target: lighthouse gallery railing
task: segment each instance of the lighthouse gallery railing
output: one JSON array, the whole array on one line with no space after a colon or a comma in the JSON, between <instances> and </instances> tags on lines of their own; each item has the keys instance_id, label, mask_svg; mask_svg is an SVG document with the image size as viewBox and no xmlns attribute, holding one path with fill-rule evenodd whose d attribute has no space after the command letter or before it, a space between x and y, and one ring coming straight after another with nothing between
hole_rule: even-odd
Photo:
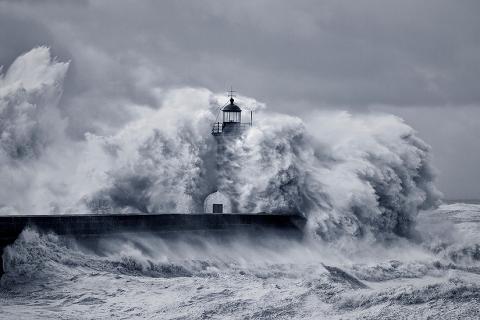
<instances>
[{"instance_id":1,"label":"lighthouse gallery railing","mask_svg":"<svg viewBox=\"0 0 480 320\"><path fill-rule=\"evenodd\" d=\"M213 124L212 129L212 133L213 135L226 134L233 134L240 133L246 130L251 127L251 123L227 123L217 122Z\"/></svg>"}]
</instances>

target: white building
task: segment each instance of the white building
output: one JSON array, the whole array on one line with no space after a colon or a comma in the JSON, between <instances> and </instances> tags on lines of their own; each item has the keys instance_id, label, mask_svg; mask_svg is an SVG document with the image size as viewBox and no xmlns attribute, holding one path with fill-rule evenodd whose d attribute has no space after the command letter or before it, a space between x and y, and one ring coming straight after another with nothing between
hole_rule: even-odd
<instances>
[{"instance_id":1,"label":"white building","mask_svg":"<svg viewBox=\"0 0 480 320\"><path fill-rule=\"evenodd\" d=\"M204 212L207 213L232 213L232 206L230 201L228 197L222 193L218 191L213 193L208 196L207 197L204 202Z\"/></svg>"}]
</instances>

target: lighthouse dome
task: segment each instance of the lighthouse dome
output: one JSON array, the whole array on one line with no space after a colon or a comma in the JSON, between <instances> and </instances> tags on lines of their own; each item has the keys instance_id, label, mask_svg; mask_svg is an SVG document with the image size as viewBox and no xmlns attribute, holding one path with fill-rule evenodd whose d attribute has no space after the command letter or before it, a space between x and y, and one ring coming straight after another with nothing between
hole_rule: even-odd
<instances>
[{"instance_id":1,"label":"lighthouse dome","mask_svg":"<svg viewBox=\"0 0 480 320\"><path fill-rule=\"evenodd\" d=\"M234 100L232 97L230 100L230 104L229 104L222 109L222 111L227 112L240 112L242 111L240 107L235 104L234 105Z\"/></svg>"}]
</instances>

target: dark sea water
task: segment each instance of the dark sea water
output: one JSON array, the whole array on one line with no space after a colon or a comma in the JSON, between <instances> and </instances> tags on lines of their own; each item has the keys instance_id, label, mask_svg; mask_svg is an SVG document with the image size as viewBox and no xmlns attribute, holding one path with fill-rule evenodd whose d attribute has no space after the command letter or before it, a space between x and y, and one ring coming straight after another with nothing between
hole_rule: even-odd
<instances>
[{"instance_id":1,"label":"dark sea water","mask_svg":"<svg viewBox=\"0 0 480 320\"><path fill-rule=\"evenodd\" d=\"M103 241L95 251L71 240L53 235L41 235L31 230L25 231L15 244L8 248L4 256L7 272L2 279L0 290L0 319L298 319L475 319L480 317L480 205L463 203L444 204L437 210L421 212L416 229L422 238L414 241L399 240L386 244L364 241L347 241L330 244L312 240L300 242L278 238L239 238L226 243L210 239L186 239L182 241L170 241L148 236L127 236Z\"/></svg>"}]
</instances>

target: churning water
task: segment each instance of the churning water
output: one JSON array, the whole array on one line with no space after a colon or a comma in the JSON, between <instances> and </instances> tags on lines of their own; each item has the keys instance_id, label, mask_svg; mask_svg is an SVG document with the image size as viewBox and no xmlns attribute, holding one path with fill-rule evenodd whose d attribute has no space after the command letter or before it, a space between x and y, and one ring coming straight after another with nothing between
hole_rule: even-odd
<instances>
[{"instance_id":1,"label":"churning water","mask_svg":"<svg viewBox=\"0 0 480 320\"><path fill-rule=\"evenodd\" d=\"M41 235L32 230L26 230L4 255L7 272L2 279L0 295L2 319L28 318L35 319L63 318L68 319L140 318L155 319L315 319L321 318L338 319L418 318L465 319L478 318L480 297L480 243L478 237L480 229L480 205L455 204L441 207L437 211L422 212L417 230L425 235L420 241L397 240L387 245L363 241L344 241L332 243L310 240L302 242L260 235L254 239L238 237L226 242L213 238L186 237L172 241L152 236L127 235L120 237L105 239L94 249L67 238L54 235Z\"/></svg>"}]
</instances>

